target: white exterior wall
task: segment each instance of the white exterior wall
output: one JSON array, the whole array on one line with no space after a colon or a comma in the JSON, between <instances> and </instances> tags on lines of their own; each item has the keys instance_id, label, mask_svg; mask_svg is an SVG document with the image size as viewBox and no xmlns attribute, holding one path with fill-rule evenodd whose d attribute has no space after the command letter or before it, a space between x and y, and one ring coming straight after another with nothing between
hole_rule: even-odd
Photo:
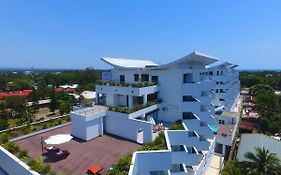
<instances>
[{"instance_id":1,"label":"white exterior wall","mask_svg":"<svg viewBox=\"0 0 281 175\"><path fill-rule=\"evenodd\" d=\"M149 142L153 140L152 125L152 124L147 122L128 118L128 115L123 113L110 111L107 111L106 118L106 131L111 134L126 138L133 141L137 141L137 134L140 129L143 131L143 142L145 143Z\"/></svg>"},{"instance_id":2,"label":"white exterior wall","mask_svg":"<svg viewBox=\"0 0 281 175\"><path fill-rule=\"evenodd\" d=\"M229 68L226 66L221 65L213 68L210 68L209 71L213 71L213 74L212 79L217 82L219 82L219 84L216 84L214 88L215 89L223 89L224 92L227 92L225 93L215 93L215 98L211 101L217 106L224 106L226 111L232 110L231 109L231 107L239 93L240 93L240 89L239 72L233 68ZM217 75L217 71L221 72L222 71L223 71L223 75ZM221 98L225 99L225 101L219 101L220 97ZM220 84L220 82L222 82L225 84Z\"/></svg>"},{"instance_id":3,"label":"white exterior wall","mask_svg":"<svg viewBox=\"0 0 281 175\"><path fill-rule=\"evenodd\" d=\"M171 159L172 155L170 151L166 151L164 150L162 151L148 151L136 152L133 154L132 163L131 167L130 168L129 175L150 175L150 171L164 171L168 173L171 168L171 163L172 165Z\"/></svg>"},{"instance_id":4,"label":"white exterior wall","mask_svg":"<svg viewBox=\"0 0 281 175\"><path fill-rule=\"evenodd\" d=\"M105 117L105 110L101 111L98 111L95 113L88 114L86 115L77 111L74 111L70 113L70 115L72 123L72 134L73 136L86 141L93 139L99 136L103 135L103 117Z\"/></svg>"},{"instance_id":5,"label":"white exterior wall","mask_svg":"<svg viewBox=\"0 0 281 175\"><path fill-rule=\"evenodd\" d=\"M8 151L2 147L0 145L0 167L6 172L11 175L40 175L40 174L30 169L31 168L15 156Z\"/></svg>"}]
</instances>

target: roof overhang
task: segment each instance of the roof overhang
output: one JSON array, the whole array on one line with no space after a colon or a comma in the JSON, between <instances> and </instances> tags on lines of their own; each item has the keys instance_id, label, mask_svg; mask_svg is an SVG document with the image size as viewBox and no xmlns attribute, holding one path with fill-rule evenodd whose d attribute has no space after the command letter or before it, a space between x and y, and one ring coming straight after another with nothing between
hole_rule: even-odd
<instances>
[{"instance_id":1,"label":"roof overhang","mask_svg":"<svg viewBox=\"0 0 281 175\"><path fill-rule=\"evenodd\" d=\"M141 68L154 67L159 65L149 60L136 60L132 59L116 58L107 57L103 57L100 59L114 67L130 69L136 69Z\"/></svg>"},{"instance_id":2,"label":"roof overhang","mask_svg":"<svg viewBox=\"0 0 281 175\"><path fill-rule=\"evenodd\" d=\"M171 62L167 64L162 65L156 68L157 69L162 68L166 68L175 65L185 64L186 63L191 65L196 64L200 64L205 66L213 63L217 61L218 61L218 59L214 57L204 54L195 51L190 54L182 58L175 61Z\"/></svg>"},{"instance_id":3,"label":"roof overhang","mask_svg":"<svg viewBox=\"0 0 281 175\"><path fill-rule=\"evenodd\" d=\"M239 65L227 62L223 62L219 61L217 62L206 66L206 68L212 68L221 67L234 68L238 66Z\"/></svg>"}]
</instances>

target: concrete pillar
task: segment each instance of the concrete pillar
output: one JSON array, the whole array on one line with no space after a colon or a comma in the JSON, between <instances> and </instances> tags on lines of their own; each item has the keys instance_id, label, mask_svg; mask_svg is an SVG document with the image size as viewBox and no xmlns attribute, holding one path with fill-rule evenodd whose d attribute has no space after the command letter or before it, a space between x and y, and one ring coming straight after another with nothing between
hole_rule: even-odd
<instances>
[{"instance_id":1,"label":"concrete pillar","mask_svg":"<svg viewBox=\"0 0 281 175\"><path fill-rule=\"evenodd\" d=\"M110 93L106 94L106 105L113 106L114 106L114 98L115 98L114 94L108 94Z\"/></svg>"},{"instance_id":2,"label":"concrete pillar","mask_svg":"<svg viewBox=\"0 0 281 175\"><path fill-rule=\"evenodd\" d=\"M131 95L129 95L128 100L129 100L128 105L129 110L130 109L133 108L133 96Z\"/></svg>"},{"instance_id":3,"label":"concrete pillar","mask_svg":"<svg viewBox=\"0 0 281 175\"><path fill-rule=\"evenodd\" d=\"M143 104L146 104L147 102L147 94L143 95Z\"/></svg>"},{"instance_id":4,"label":"concrete pillar","mask_svg":"<svg viewBox=\"0 0 281 175\"><path fill-rule=\"evenodd\" d=\"M101 116L100 119L100 128L101 132L100 130L100 136L104 135L103 134L103 116Z\"/></svg>"},{"instance_id":5,"label":"concrete pillar","mask_svg":"<svg viewBox=\"0 0 281 175\"><path fill-rule=\"evenodd\" d=\"M222 156L223 155L225 158L226 147L227 146L223 144Z\"/></svg>"},{"instance_id":6,"label":"concrete pillar","mask_svg":"<svg viewBox=\"0 0 281 175\"><path fill-rule=\"evenodd\" d=\"M96 93L96 104L99 104L99 93Z\"/></svg>"}]
</instances>

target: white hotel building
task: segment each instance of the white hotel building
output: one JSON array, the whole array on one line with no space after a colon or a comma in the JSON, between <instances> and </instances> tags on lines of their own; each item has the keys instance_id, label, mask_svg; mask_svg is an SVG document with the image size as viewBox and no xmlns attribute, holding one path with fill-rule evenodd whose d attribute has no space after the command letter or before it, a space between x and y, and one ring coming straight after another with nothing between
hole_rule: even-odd
<instances>
[{"instance_id":1,"label":"white hotel building","mask_svg":"<svg viewBox=\"0 0 281 175\"><path fill-rule=\"evenodd\" d=\"M130 168L129 175L174 175L187 174L198 175L207 173L211 158L214 154L215 150L225 156L229 150L234 137L237 125L237 113L232 112L236 105L240 90L239 73L234 69L236 65L228 63L217 64L218 60L213 57L196 52L194 52L184 57L171 63L160 65L156 64L151 61L141 60L133 60L114 58L101 58L113 67L110 72L103 73L103 80L100 85L96 85L97 103L94 107L77 111L71 112L72 124L72 134L75 136L85 140L89 140L101 135L105 132L125 138L142 144L153 141L159 132L154 128L161 123L167 126L176 121L181 120L185 130L164 130L167 150L135 152L132 159L132 164Z\"/></svg>"}]
</instances>

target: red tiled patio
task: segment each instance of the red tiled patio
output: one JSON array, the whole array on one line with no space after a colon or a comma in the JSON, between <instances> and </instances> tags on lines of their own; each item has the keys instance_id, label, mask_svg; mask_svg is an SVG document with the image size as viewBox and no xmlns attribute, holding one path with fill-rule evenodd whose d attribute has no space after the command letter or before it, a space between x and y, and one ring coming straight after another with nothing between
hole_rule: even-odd
<instances>
[{"instance_id":1,"label":"red tiled patio","mask_svg":"<svg viewBox=\"0 0 281 175\"><path fill-rule=\"evenodd\" d=\"M56 162L49 163L54 171L59 175L62 174L80 175L87 174L86 171L90 166L95 165L99 167L103 168L101 175L106 174L107 171L117 159L124 155L128 153L132 153L137 150L141 146L136 143L131 142L124 139L115 137L108 135L103 136L86 142L73 139L69 142L58 145L61 149L67 150L71 153L67 158ZM30 156L40 156L42 152L41 147L40 138L46 139L50 136L58 134L71 134L71 125L63 127L54 130L31 137L21 140L15 142L20 145L20 147L27 150ZM48 146L45 143L44 146Z\"/></svg>"}]
</instances>

